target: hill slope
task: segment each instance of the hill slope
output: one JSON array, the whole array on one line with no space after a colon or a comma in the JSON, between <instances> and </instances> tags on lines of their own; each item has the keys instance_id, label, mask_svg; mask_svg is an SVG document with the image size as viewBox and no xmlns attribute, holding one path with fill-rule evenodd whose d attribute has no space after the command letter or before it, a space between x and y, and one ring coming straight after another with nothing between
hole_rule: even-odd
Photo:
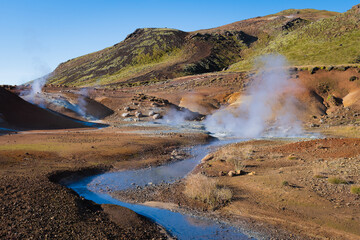
<instances>
[{"instance_id":1,"label":"hill slope","mask_svg":"<svg viewBox=\"0 0 360 240\"><path fill-rule=\"evenodd\" d=\"M250 69L256 56L269 53L279 53L287 57L292 65L328 65L351 64L356 64L360 63L360 5L358 5L344 13L328 18L322 19L294 30L283 29L278 35L266 38L262 38L250 49L245 54L245 60L235 64L229 68L232 70L246 70Z\"/></svg>"},{"instance_id":2,"label":"hill slope","mask_svg":"<svg viewBox=\"0 0 360 240\"><path fill-rule=\"evenodd\" d=\"M173 29L164 29L152 28L138 29L123 41L103 50L73 59L59 65L49 78L49 83L70 86L110 86L114 87L129 86L152 83L182 76L222 70L230 66L230 70L240 71L250 69L255 57L262 54L276 52L283 54L295 65L324 64L345 64L360 61L359 20L358 5L343 14L321 10L307 9L300 10L292 9L283 11L276 14L244 20L216 28L201 30L189 33Z\"/></svg>"},{"instance_id":3,"label":"hill slope","mask_svg":"<svg viewBox=\"0 0 360 240\"><path fill-rule=\"evenodd\" d=\"M292 24L291 31L299 27L321 19L328 18L339 15L341 13L323 10L307 9L288 9L275 14L273 14L261 17L257 17L235 22L230 24L225 25L215 28L208 29L197 31L203 33L221 33L227 31L243 31L249 34L257 37L262 38L266 36L270 36L275 35L283 31L284 27L285 29L290 30L288 25ZM299 19L301 21L295 21Z\"/></svg>"},{"instance_id":4,"label":"hill slope","mask_svg":"<svg viewBox=\"0 0 360 240\"><path fill-rule=\"evenodd\" d=\"M106 85L115 84L133 84L137 82L148 81L155 81L188 74L199 73L213 71L218 71L231 64L239 60L239 52L255 39L241 32L235 32L225 35L195 34L187 33L179 30L169 29L148 29L138 29L127 37L124 41L113 46L97 52L73 59L59 65L50 78L49 83L76 86Z\"/></svg>"},{"instance_id":5,"label":"hill slope","mask_svg":"<svg viewBox=\"0 0 360 240\"><path fill-rule=\"evenodd\" d=\"M0 88L0 102L5 103L0 105L0 128L6 128L19 130L30 129L53 129L76 128L81 128L86 126L80 122L60 114L44 109L25 101L15 94L1 87Z\"/></svg>"}]
</instances>

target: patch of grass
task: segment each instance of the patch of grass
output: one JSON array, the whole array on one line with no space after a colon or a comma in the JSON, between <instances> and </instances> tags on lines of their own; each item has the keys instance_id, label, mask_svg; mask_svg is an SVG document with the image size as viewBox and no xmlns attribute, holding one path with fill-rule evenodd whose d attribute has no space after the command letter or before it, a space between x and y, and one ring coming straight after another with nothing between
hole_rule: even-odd
<instances>
[{"instance_id":1,"label":"patch of grass","mask_svg":"<svg viewBox=\"0 0 360 240\"><path fill-rule=\"evenodd\" d=\"M282 186L289 186L290 185L288 181L282 181Z\"/></svg>"},{"instance_id":2,"label":"patch of grass","mask_svg":"<svg viewBox=\"0 0 360 240\"><path fill-rule=\"evenodd\" d=\"M249 146L243 146L241 147L224 148L219 151L219 152L224 159L229 163L233 165L235 170L244 170L246 167L245 161L250 160L252 160L254 152L253 147Z\"/></svg>"},{"instance_id":3,"label":"patch of grass","mask_svg":"<svg viewBox=\"0 0 360 240\"><path fill-rule=\"evenodd\" d=\"M328 182L332 184L347 184L349 183L345 180L337 177L332 177L328 179Z\"/></svg>"},{"instance_id":4,"label":"patch of grass","mask_svg":"<svg viewBox=\"0 0 360 240\"><path fill-rule=\"evenodd\" d=\"M227 203L231 200L233 195L231 190L225 187L220 186L216 180L205 176L199 173L194 175L187 176L186 183L184 193L187 197L200 201L207 204L214 209L215 208L222 206Z\"/></svg>"},{"instance_id":5,"label":"patch of grass","mask_svg":"<svg viewBox=\"0 0 360 240\"><path fill-rule=\"evenodd\" d=\"M350 190L351 193L354 194L360 195L360 186L352 186Z\"/></svg>"},{"instance_id":6,"label":"patch of grass","mask_svg":"<svg viewBox=\"0 0 360 240\"><path fill-rule=\"evenodd\" d=\"M64 149L65 148L64 145L62 145L54 143L35 143L33 144L18 144L4 145L0 146L0 151L3 150L8 150L15 151L19 150L28 151L46 151L50 152L55 151L60 151Z\"/></svg>"},{"instance_id":7,"label":"patch of grass","mask_svg":"<svg viewBox=\"0 0 360 240\"><path fill-rule=\"evenodd\" d=\"M234 165L236 171L237 170L244 170L245 168L245 166L242 159L238 157L234 157L230 158L226 161L228 161Z\"/></svg>"},{"instance_id":8,"label":"patch of grass","mask_svg":"<svg viewBox=\"0 0 360 240\"><path fill-rule=\"evenodd\" d=\"M176 48L175 50L161 54L159 54L153 58L149 55L141 55L130 65L128 65L119 71L115 73L110 75L106 75L101 77L101 84L107 84L117 82L121 79L125 80L151 71L164 65L171 64L169 63L175 62L183 56L184 52Z\"/></svg>"},{"instance_id":9,"label":"patch of grass","mask_svg":"<svg viewBox=\"0 0 360 240\"><path fill-rule=\"evenodd\" d=\"M322 131L324 134L334 136L347 137L358 138L360 135L360 127L358 126L334 126Z\"/></svg>"},{"instance_id":10,"label":"patch of grass","mask_svg":"<svg viewBox=\"0 0 360 240\"><path fill-rule=\"evenodd\" d=\"M330 11L313 9L288 9L279 12L275 14L269 15L270 16L281 16L286 15L303 14L308 14L306 15L314 14L315 16L319 15L328 16L335 16L339 14L338 12L334 12Z\"/></svg>"}]
</instances>

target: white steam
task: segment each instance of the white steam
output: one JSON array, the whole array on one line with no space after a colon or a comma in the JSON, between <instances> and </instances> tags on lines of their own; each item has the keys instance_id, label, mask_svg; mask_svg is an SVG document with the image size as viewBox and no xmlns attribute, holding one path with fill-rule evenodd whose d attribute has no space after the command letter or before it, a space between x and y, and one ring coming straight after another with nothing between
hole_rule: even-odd
<instances>
[{"instance_id":1,"label":"white steam","mask_svg":"<svg viewBox=\"0 0 360 240\"><path fill-rule=\"evenodd\" d=\"M79 92L78 93L77 104L75 104L75 106L74 111L79 115L88 120L94 121L99 119L93 115L91 110L89 108L89 102L90 100L89 95L92 88L88 87L84 87L86 88L81 88Z\"/></svg>"},{"instance_id":2,"label":"white steam","mask_svg":"<svg viewBox=\"0 0 360 240\"><path fill-rule=\"evenodd\" d=\"M184 108L179 110L174 108L171 108L167 113L159 122L170 125L179 125L183 124L187 121L192 120L195 118L196 118L196 114Z\"/></svg>"},{"instance_id":3,"label":"white steam","mask_svg":"<svg viewBox=\"0 0 360 240\"><path fill-rule=\"evenodd\" d=\"M257 64L257 71L249 88L245 93L241 103L237 106L234 106L219 110L205 120L205 125L208 131L219 135L223 134L249 138L268 136L276 137L295 136L301 135L302 131L301 125L296 115L297 101L293 96L295 91L298 87L295 83L290 80L290 75L287 66L286 59L280 55L266 55L258 59Z\"/></svg>"},{"instance_id":4,"label":"white steam","mask_svg":"<svg viewBox=\"0 0 360 240\"><path fill-rule=\"evenodd\" d=\"M87 105L88 104L86 100L86 97L87 99L89 93L89 89L87 88L84 88L80 89L78 100L78 103L76 111L78 114L86 118L87 117L88 117L86 113Z\"/></svg>"},{"instance_id":5,"label":"white steam","mask_svg":"<svg viewBox=\"0 0 360 240\"><path fill-rule=\"evenodd\" d=\"M42 89L46 83L47 79L48 79L49 75L46 75L33 81L30 86L30 89L22 92L21 95L25 100L33 104L39 105L40 107L44 107L44 102L41 95L42 93Z\"/></svg>"}]
</instances>

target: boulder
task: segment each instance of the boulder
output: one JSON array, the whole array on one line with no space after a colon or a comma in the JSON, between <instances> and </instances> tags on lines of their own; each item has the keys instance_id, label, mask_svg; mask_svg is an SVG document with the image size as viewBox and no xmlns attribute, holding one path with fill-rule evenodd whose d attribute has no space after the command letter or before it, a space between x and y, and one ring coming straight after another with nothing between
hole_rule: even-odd
<instances>
[{"instance_id":1,"label":"boulder","mask_svg":"<svg viewBox=\"0 0 360 240\"><path fill-rule=\"evenodd\" d=\"M142 117L143 116L141 112L140 111L136 111L135 113L135 117L138 118Z\"/></svg>"},{"instance_id":2,"label":"boulder","mask_svg":"<svg viewBox=\"0 0 360 240\"><path fill-rule=\"evenodd\" d=\"M151 110L148 115L150 116L154 116L156 113L155 112Z\"/></svg>"},{"instance_id":3,"label":"boulder","mask_svg":"<svg viewBox=\"0 0 360 240\"><path fill-rule=\"evenodd\" d=\"M205 162L213 159L215 157L211 154L207 154L201 161L201 162Z\"/></svg>"},{"instance_id":4,"label":"boulder","mask_svg":"<svg viewBox=\"0 0 360 240\"><path fill-rule=\"evenodd\" d=\"M153 103L152 101L151 106L156 107L158 107L160 105L154 102Z\"/></svg>"},{"instance_id":5,"label":"boulder","mask_svg":"<svg viewBox=\"0 0 360 240\"><path fill-rule=\"evenodd\" d=\"M130 106L129 108L128 106L123 109L126 111L130 111Z\"/></svg>"},{"instance_id":6,"label":"boulder","mask_svg":"<svg viewBox=\"0 0 360 240\"><path fill-rule=\"evenodd\" d=\"M235 173L235 175L242 175L246 174L246 172L242 170L236 170Z\"/></svg>"},{"instance_id":7,"label":"boulder","mask_svg":"<svg viewBox=\"0 0 360 240\"><path fill-rule=\"evenodd\" d=\"M130 114L128 113L123 113L121 116L125 118L130 116Z\"/></svg>"},{"instance_id":8,"label":"boulder","mask_svg":"<svg viewBox=\"0 0 360 240\"><path fill-rule=\"evenodd\" d=\"M235 172L233 171L229 171L228 174L228 176L232 177L235 176Z\"/></svg>"},{"instance_id":9,"label":"boulder","mask_svg":"<svg viewBox=\"0 0 360 240\"><path fill-rule=\"evenodd\" d=\"M159 114L155 114L152 116L154 120L162 118L161 117L161 115Z\"/></svg>"}]
</instances>

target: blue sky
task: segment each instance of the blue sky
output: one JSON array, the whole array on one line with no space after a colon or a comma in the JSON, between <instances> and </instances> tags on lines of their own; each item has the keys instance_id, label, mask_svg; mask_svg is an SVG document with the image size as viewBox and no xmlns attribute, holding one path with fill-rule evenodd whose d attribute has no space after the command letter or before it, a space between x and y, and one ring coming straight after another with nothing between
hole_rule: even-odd
<instances>
[{"instance_id":1,"label":"blue sky","mask_svg":"<svg viewBox=\"0 0 360 240\"><path fill-rule=\"evenodd\" d=\"M174 28L186 31L190 31L214 27L253 17L267 15L291 8L311 8L342 12L346 11L359 2L354 0L303 0L299 1L277 0L270 1L266 0L254 0L250 1L234 0L184 0L180 1L162 0L130 0L126 1L104 0L0 0L0 84L19 84L39 77L54 70L58 64L72 58L76 57L105 48L123 40L128 34L141 27L163 27Z\"/></svg>"}]
</instances>

